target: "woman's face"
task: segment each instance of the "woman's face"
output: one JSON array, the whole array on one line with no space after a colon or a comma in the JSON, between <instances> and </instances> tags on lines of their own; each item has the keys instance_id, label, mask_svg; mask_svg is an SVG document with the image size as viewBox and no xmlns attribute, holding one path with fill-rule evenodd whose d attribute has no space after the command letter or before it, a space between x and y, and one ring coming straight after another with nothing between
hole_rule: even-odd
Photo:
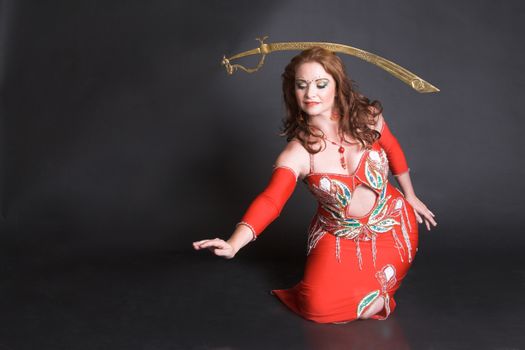
<instances>
[{"instance_id":1,"label":"woman's face","mask_svg":"<svg viewBox=\"0 0 525 350\"><path fill-rule=\"evenodd\" d=\"M299 107L310 116L318 116L331 117L333 113L336 89L336 85L335 81L331 75L325 71L323 67L318 62L307 62L298 66L296 70L295 93Z\"/></svg>"}]
</instances>

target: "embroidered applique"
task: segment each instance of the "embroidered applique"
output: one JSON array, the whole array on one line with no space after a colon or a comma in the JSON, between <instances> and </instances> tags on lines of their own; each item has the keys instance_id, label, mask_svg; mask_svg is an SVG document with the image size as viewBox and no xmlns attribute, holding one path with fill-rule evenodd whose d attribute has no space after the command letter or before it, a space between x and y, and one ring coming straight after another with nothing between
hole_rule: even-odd
<instances>
[{"instance_id":1,"label":"embroidered applique","mask_svg":"<svg viewBox=\"0 0 525 350\"><path fill-rule=\"evenodd\" d=\"M357 318L361 318L360 317L365 308L371 304L380 294L380 290L376 290L368 294L362 299L358 305L357 310Z\"/></svg>"},{"instance_id":2,"label":"embroidered applique","mask_svg":"<svg viewBox=\"0 0 525 350\"><path fill-rule=\"evenodd\" d=\"M317 214L314 220L308 230L309 232L308 236L307 249L307 255L309 255L312 249L314 249L319 241L327 232L328 231L323 230L319 220L319 216ZM338 254L336 248L336 259Z\"/></svg>"},{"instance_id":3,"label":"embroidered applique","mask_svg":"<svg viewBox=\"0 0 525 350\"><path fill-rule=\"evenodd\" d=\"M380 284L381 290L375 290L371 292L361 299L357 307L357 319L361 316L364 310L370 305L379 297L383 297L384 299L385 317L376 316L380 319L383 320L387 318L391 312L390 307L390 297L388 291L392 289L395 285L397 281L396 276L396 271L394 265L388 264L376 272L376 278Z\"/></svg>"},{"instance_id":4,"label":"embroidered applique","mask_svg":"<svg viewBox=\"0 0 525 350\"><path fill-rule=\"evenodd\" d=\"M381 293L384 298L385 317L377 317L382 320L387 319L391 312L390 307L390 296L387 292L394 287L397 282L395 266L388 264L383 267L383 268L376 272L376 277L381 287Z\"/></svg>"},{"instance_id":5,"label":"embroidered applique","mask_svg":"<svg viewBox=\"0 0 525 350\"><path fill-rule=\"evenodd\" d=\"M324 209L337 217L343 217L344 213L343 209L350 203L352 197L352 193L347 185L341 181L323 176L319 181L319 187L315 185L315 184L309 187L313 195L317 198Z\"/></svg>"},{"instance_id":6,"label":"embroidered applique","mask_svg":"<svg viewBox=\"0 0 525 350\"><path fill-rule=\"evenodd\" d=\"M369 152L365 165L365 176L368 183L373 189L379 190L383 188L386 184L388 175L388 163L385 152L381 149L380 151L373 150Z\"/></svg>"},{"instance_id":7,"label":"embroidered applique","mask_svg":"<svg viewBox=\"0 0 525 350\"><path fill-rule=\"evenodd\" d=\"M330 192L331 186L331 180L326 177L322 177L319 182L320 186L319 187L322 191L326 192Z\"/></svg>"}]
</instances>

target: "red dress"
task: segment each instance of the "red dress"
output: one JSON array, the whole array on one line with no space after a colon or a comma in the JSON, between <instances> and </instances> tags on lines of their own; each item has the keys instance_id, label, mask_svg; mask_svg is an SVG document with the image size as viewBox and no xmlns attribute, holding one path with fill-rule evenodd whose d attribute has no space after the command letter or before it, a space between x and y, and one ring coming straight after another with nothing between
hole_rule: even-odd
<instances>
[{"instance_id":1,"label":"red dress","mask_svg":"<svg viewBox=\"0 0 525 350\"><path fill-rule=\"evenodd\" d=\"M309 227L308 248L308 255L303 279L294 288L271 291L291 310L307 319L322 323L350 321L356 319L379 297L383 297L385 301L385 309L371 318L386 319L396 306L393 296L410 267L417 250L418 238L418 229L413 209L399 190L388 182L389 163L385 151L379 142L375 142L362 156L359 164L353 175L314 172L312 155L310 172L303 180L318 201L318 209ZM377 194L375 204L368 214L360 217L350 216L346 214L354 189L361 184L366 185Z\"/></svg>"}]
</instances>

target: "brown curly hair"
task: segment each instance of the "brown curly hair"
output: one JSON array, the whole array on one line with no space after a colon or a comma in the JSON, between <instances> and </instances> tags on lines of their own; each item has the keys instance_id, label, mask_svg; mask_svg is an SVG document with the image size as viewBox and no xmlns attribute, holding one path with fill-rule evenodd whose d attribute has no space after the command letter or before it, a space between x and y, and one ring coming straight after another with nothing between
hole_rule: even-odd
<instances>
[{"instance_id":1,"label":"brown curly hair","mask_svg":"<svg viewBox=\"0 0 525 350\"><path fill-rule=\"evenodd\" d=\"M319 47L315 47L304 51L294 57L286 67L282 75L282 88L286 112L286 116L283 120L283 127L281 136L286 136L288 142L296 137L310 153L317 153L326 147L323 137L324 133L319 129L309 124L309 117L298 105L295 93L296 70L301 64L309 62L317 62L332 76L336 83L336 95L334 103L335 112L339 115L339 130L343 139L345 135L349 135L360 143L362 147L368 148L380 137L380 133L369 126L377 124L377 118L383 109L381 103L376 100L372 101L355 90L353 83L347 75L343 63L340 58L331 51ZM324 143L316 149L312 147L318 143L319 139Z\"/></svg>"}]
</instances>

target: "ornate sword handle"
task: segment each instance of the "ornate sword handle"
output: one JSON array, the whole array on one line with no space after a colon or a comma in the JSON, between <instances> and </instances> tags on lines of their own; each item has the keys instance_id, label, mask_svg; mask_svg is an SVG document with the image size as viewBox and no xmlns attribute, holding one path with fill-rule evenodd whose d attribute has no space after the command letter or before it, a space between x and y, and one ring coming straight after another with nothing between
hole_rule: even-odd
<instances>
[{"instance_id":1,"label":"ornate sword handle","mask_svg":"<svg viewBox=\"0 0 525 350\"><path fill-rule=\"evenodd\" d=\"M259 70L263 66L267 52L268 53L272 51L268 51L268 45L264 43L264 40L268 38L268 36L264 36L263 38L256 38L260 43L260 47L256 49L244 52L240 54L233 56L229 59L223 56L221 63L221 65L225 66L227 72L230 76L238 69L242 70L248 73L253 73ZM231 60L246 56L252 55L255 54L260 54L262 55L256 67L254 68L247 68L242 65L238 64L231 64L230 62ZM256 50L257 52L252 52Z\"/></svg>"}]
</instances>

